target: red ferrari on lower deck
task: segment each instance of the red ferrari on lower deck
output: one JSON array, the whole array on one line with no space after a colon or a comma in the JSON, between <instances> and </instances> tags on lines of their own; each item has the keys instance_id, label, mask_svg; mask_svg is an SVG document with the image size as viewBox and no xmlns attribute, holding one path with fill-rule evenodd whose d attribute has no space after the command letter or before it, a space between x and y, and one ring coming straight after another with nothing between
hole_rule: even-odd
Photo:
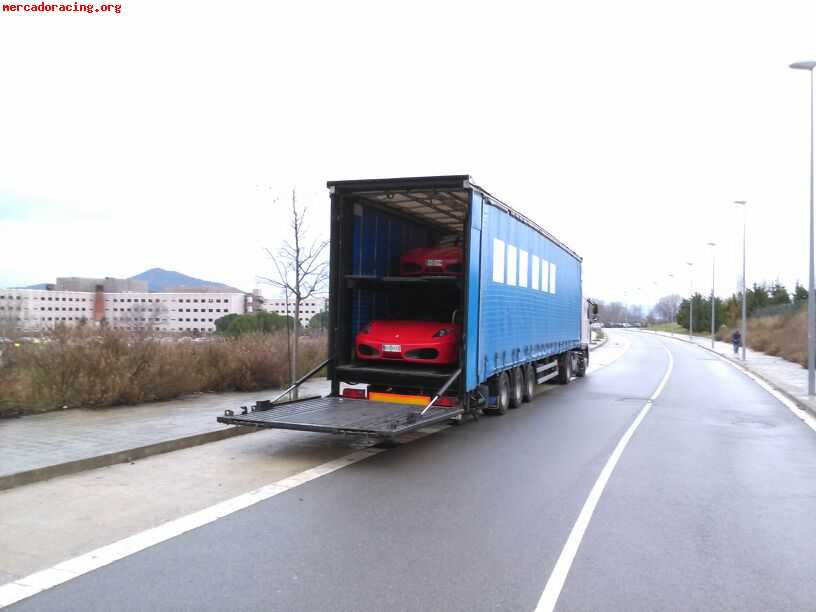
<instances>
[{"instance_id":1,"label":"red ferrari on lower deck","mask_svg":"<svg viewBox=\"0 0 816 612\"><path fill-rule=\"evenodd\" d=\"M355 342L356 356L362 360L395 360L400 361L439 364L455 364L458 360L458 350L461 334L461 325L456 323L402 320L376 320L371 322L358 332Z\"/></svg>"}]
</instances>

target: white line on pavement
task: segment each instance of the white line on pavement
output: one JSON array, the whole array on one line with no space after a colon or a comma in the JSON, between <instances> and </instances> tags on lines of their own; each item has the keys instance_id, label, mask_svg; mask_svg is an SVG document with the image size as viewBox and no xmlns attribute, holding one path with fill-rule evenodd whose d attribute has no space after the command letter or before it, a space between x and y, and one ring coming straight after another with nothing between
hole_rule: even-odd
<instances>
[{"instance_id":1,"label":"white line on pavement","mask_svg":"<svg viewBox=\"0 0 816 612\"><path fill-rule=\"evenodd\" d=\"M689 341L684 338L671 338L698 347L708 352L712 353L731 366L744 374L770 394L787 408L798 418L804 422L807 426L816 432L816 417L808 411L800 407L793 401L759 376L750 371L743 366L717 351L709 348L698 343ZM654 332L657 335L669 337L662 333Z\"/></svg>"},{"instance_id":2,"label":"white line on pavement","mask_svg":"<svg viewBox=\"0 0 816 612\"><path fill-rule=\"evenodd\" d=\"M617 444L592 488L584 504L561 552L536 607L534 612L552 612L556 605L573 562L597 505L614 469L633 434L650 410L653 404L664 388L674 367L674 360L668 348L663 345L669 358L668 367L660 383Z\"/></svg>"},{"instance_id":3,"label":"white line on pavement","mask_svg":"<svg viewBox=\"0 0 816 612\"><path fill-rule=\"evenodd\" d=\"M597 370L612 364L625 354L631 346L630 342L627 338L621 337L617 337L613 340L610 336L610 338L603 347L604 351L601 356L590 354L590 365L587 369L587 374L591 373Z\"/></svg>"},{"instance_id":4,"label":"white line on pavement","mask_svg":"<svg viewBox=\"0 0 816 612\"><path fill-rule=\"evenodd\" d=\"M246 508L322 476L380 453L386 449L366 448L306 470L278 481L128 537L4 585L0 585L0 609L116 561ZM613 350L608 358L588 368L588 373L611 364L624 354L630 346L628 340L624 340L622 345ZM404 441L409 442L448 429L450 425L440 424L423 428L403 437Z\"/></svg>"},{"instance_id":5,"label":"white line on pavement","mask_svg":"<svg viewBox=\"0 0 816 612\"><path fill-rule=\"evenodd\" d=\"M271 484L213 505L198 511L147 530L22 578L0 587L0 608L4 607L145 549L270 498L310 481L383 452L383 449L367 448L317 466ZM436 432L440 429L428 427L425 436Z\"/></svg>"},{"instance_id":6,"label":"white line on pavement","mask_svg":"<svg viewBox=\"0 0 816 612\"><path fill-rule=\"evenodd\" d=\"M801 408L795 403L764 380L752 372L715 351L711 351L727 363L751 379L786 407L797 417L813 430L816 431L816 419L812 414Z\"/></svg>"}]
</instances>

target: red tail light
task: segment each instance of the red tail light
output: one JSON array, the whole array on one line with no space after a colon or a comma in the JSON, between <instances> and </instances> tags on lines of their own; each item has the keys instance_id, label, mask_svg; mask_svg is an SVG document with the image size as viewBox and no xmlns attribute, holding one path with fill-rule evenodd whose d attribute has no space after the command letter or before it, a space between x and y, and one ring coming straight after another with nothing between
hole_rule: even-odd
<instances>
[{"instance_id":1,"label":"red tail light","mask_svg":"<svg viewBox=\"0 0 816 612\"><path fill-rule=\"evenodd\" d=\"M351 388L344 388L342 392L342 396L347 398L358 399L366 399L366 395L367 389Z\"/></svg>"},{"instance_id":2,"label":"red tail light","mask_svg":"<svg viewBox=\"0 0 816 612\"><path fill-rule=\"evenodd\" d=\"M457 398L455 397L443 396L438 399L435 403L435 405L446 407L455 407L458 403Z\"/></svg>"}]
</instances>

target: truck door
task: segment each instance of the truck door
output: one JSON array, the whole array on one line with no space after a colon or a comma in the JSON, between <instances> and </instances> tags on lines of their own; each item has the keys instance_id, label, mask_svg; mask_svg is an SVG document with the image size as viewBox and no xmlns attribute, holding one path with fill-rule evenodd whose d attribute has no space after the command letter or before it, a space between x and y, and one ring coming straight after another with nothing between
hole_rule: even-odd
<instances>
[{"instance_id":1,"label":"truck door","mask_svg":"<svg viewBox=\"0 0 816 612\"><path fill-rule=\"evenodd\" d=\"M481 278L482 257L481 252L481 243L483 200L480 194L471 189L470 193L469 222L466 228L467 235L467 282L465 334L465 361L463 370L465 374L465 390L474 390L479 383L478 364L478 354Z\"/></svg>"}]
</instances>

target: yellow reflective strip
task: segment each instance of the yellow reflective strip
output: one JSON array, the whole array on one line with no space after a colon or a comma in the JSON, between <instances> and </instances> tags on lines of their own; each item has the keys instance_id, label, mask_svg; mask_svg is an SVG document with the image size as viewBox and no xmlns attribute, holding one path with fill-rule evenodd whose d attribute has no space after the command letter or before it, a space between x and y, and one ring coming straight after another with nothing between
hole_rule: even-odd
<instances>
[{"instance_id":1,"label":"yellow reflective strip","mask_svg":"<svg viewBox=\"0 0 816 612\"><path fill-rule=\"evenodd\" d=\"M423 405L427 404L431 398L427 396L409 395L405 395L382 392L369 392L369 400L376 401L404 404Z\"/></svg>"}]
</instances>

